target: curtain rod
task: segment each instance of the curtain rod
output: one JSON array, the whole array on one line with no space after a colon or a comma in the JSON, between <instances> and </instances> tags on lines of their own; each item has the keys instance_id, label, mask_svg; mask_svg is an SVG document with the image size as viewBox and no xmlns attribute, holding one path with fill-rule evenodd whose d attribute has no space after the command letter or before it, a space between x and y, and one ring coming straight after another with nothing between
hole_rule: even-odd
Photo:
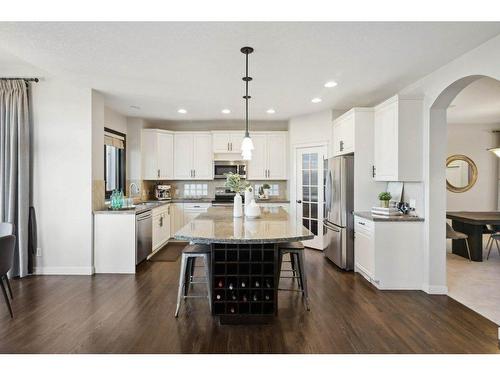
<instances>
[{"instance_id":1,"label":"curtain rod","mask_svg":"<svg viewBox=\"0 0 500 375\"><path fill-rule=\"evenodd\" d=\"M12 78L0 78L0 80L23 80L27 82L34 82L38 83L39 82L39 78L26 78L18 77L14 77Z\"/></svg>"}]
</instances>

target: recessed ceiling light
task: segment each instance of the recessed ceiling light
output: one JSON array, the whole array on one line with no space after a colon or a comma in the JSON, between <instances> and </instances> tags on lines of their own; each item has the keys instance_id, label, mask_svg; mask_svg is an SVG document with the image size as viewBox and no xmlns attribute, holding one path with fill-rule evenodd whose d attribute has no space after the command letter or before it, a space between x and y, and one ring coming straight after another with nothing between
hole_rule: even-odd
<instances>
[{"instance_id":1,"label":"recessed ceiling light","mask_svg":"<svg viewBox=\"0 0 500 375\"><path fill-rule=\"evenodd\" d=\"M323 100L320 98L314 98L310 101L313 103L319 103Z\"/></svg>"},{"instance_id":2,"label":"recessed ceiling light","mask_svg":"<svg viewBox=\"0 0 500 375\"><path fill-rule=\"evenodd\" d=\"M223 109L221 112L224 114L229 114L232 112L228 109Z\"/></svg>"},{"instance_id":3,"label":"recessed ceiling light","mask_svg":"<svg viewBox=\"0 0 500 375\"><path fill-rule=\"evenodd\" d=\"M337 82L333 81L328 81L330 82L326 82L324 85L324 87L329 88L330 88L334 87L338 85Z\"/></svg>"},{"instance_id":4,"label":"recessed ceiling light","mask_svg":"<svg viewBox=\"0 0 500 375\"><path fill-rule=\"evenodd\" d=\"M272 108L271 108L267 110L266 113L270 114L274 114L277 112Z\"/></svg>"},{"instance_id":5,"label":"recessed ceiling light","mask_svg":"<svg viewBox=\"0 0 500 375\"><path fill-rule=\"evenodd\" d=\"M140 110L140 107L136 105L130 105L130 108L137 110Z\"/></svg>"},{"instance_id":6,"label":"recessed ceiling light","mask_svg":"<svg viewBox=\"0 0 500 375\"><path fill-rule=\"evenodd\" d=\"M177 112L181 114L186 114L187 112L187 110L182 108L180 110L179 108Z\"/></svg>"}]
</instances>

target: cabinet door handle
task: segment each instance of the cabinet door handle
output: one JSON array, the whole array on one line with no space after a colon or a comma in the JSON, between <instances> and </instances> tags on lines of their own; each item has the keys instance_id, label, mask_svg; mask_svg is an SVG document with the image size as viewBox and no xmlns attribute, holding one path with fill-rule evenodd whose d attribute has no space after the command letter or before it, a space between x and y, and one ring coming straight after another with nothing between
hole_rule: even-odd
<instances>
[{"instance_id":1,"label":"cabinet door handle","mask_svg":"<svg viewBox=\"0 0 500 375\"><path fill-rule=\"evenodd\" d=\"M196 170L193 170L193 177L196 177Z\"/></svg>"},{"instance_id":2,"label":"cabinet door handle","mask_svg":"<svg viewBox=\"0 0 500 375\"><path fill-rule=\"evenodd\" d=\"M358 222L358 224L363 225L363 226L366 225L364 222Z\"/></svg>"},{"instance_id":3,"label":"cabinet door handle","mask_svg":"<svg viewBox=\"0 0 500 375\"><path fill-rule=\"evenodd\" d=\"M159 179L160 175L160 169L158 169L157 172L157 176Z\"/></svg>"},{"instance_id":4,"label":"cabinet door handle","mask_svg":"<svg viewBox=\"0 0 500 375\"><path fill-rule=\"evenodd\" d=\"M373 164L372 169L372 177L374 178L376 175L376 168Z\"/></svg>"},{"instance_id":5,"label":"cabinet door handle","mask_svg":"<svg viewBox=\"0 0 500 375\"><path fill-rule=\"evenodd\" d=\"M230 151L230 144L228 141L227 146L227 150Z\"/></svg>"},{"instance_id":6,"label":"cabinet door handle","mask_svg":"<svg viewBox=\"0 0 500 375\"><path fill-rule=\"evenodd\" d=\"M340 146L340 151L343 151L344 149L344 142L342 141L340 141L340 145L339 148Z\"/></svg>"}]
</instances>

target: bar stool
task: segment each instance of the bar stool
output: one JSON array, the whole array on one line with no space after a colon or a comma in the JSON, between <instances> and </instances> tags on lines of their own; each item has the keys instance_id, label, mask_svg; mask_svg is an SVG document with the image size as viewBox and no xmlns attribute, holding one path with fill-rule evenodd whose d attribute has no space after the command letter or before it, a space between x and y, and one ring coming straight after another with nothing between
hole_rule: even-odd
<instances>
[{"instance_id":1,"label":"bar stool","mask_svg":"<svg viewBox=\"0 0 500 375\"><path fill-rule=\"evenodd\" d=\"M177 302L175 316L177 319L180 308L181 300L188 298L208 298L210 313L212 308L212 287L210 279L211 271L210 246L202 244L189 244L184 248L182 253L179 283ZM201 281L194 281L197 279L193 275L195 261L198 257L204 259L205 277L201 278ZM207 295L188 295L188 289L191 284L207 284Z\"/></svg>"},{"instance_id":2,"label":"bar stool","mask_svg":"<svg viewBox=\"0 0 500 375\"><path fill-rule=\"evenodd\" d=\"M278 244L279 256L278 264L279 268L278 283L283 278L290 278L298 281L299 289L285 289L278 286L278 290L285 291L290 291L301 292L303 296L307 310L310 310L308 297L307 284L307 279L305 270L304 251L304 246L302 242L288 242L286 243ZM287 254L290 255L291 270L282 270L282 264L287 261L283 261L283 256ZM292 276L281 276L281 272L292 272Z\"/></svg>"}]
</instances>

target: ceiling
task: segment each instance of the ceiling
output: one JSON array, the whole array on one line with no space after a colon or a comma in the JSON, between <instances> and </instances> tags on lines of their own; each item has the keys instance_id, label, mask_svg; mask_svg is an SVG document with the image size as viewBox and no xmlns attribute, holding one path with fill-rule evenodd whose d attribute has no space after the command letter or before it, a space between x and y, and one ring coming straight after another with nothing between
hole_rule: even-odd
<instances>
[{"instance_id":1,"label":"ceiling","mask_svg":"<svg viewBox=\"0 0 500 375\"><path fill-rule=\"evenodd\" d=\"M488 77L484 77L474 82L460 92L451 104L447 111L447 119L449 124L464 124L468 123L483 124L500 123L500 81Z\"/></svg>"},{"instance_id":2,"label":"ceiling","mask_svg":"<svg viewBox=\"0 0 500 375\"><path fill-rule=\"evenodd\" d=\"M62 76L103 92L107 105L125 115L168 120L240 119L244 114L243 92L244 55L238 50L248 44L256 49L250 57L250 74L254 79L250 84L250 118L259 120L284 119L329 108L346 109L356 106L370 106L380 102L416 80L500 33L500 23L457 23L453 22L431 23L335 23L245 22L222 23L218 22L110 23L0 23L0 49L52 75ZM337 87L327 89L322 86L331 79L339 83ZM0 53L0 65L16 63L10 59L6 63ZM322 103L310 103L313 97L322 97ZM179 107L188 110L184 115L177 113ZM265 112L270 108L277 110L273 116ZM225 107L232 112L227 115L220 113Z\"/></svg>"}]
</instances>

